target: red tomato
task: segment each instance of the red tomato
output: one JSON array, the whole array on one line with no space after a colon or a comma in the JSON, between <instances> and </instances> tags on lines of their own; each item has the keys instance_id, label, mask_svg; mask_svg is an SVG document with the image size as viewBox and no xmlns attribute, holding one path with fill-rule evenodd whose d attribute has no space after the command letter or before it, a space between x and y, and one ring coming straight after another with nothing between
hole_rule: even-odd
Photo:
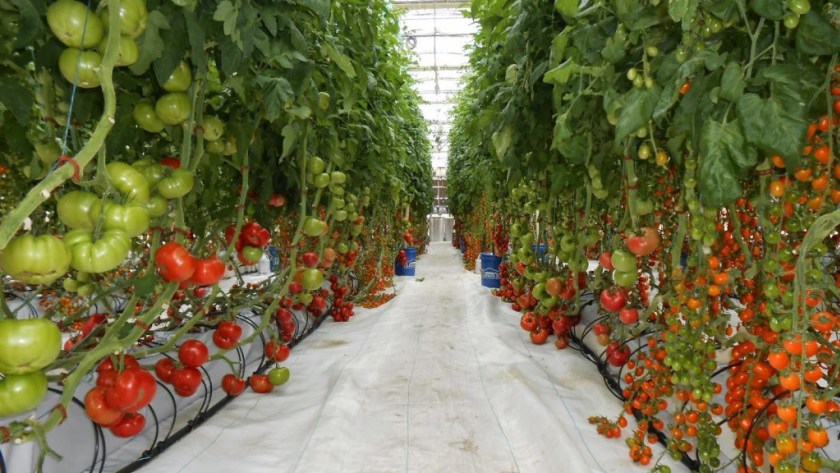
<instances>
[{"instance_id":1,"label":"red tomato","mask_svg":"<svg viewBox=\"0 0 840 473\"><path fill-rule=\"evenodd\" d=\"M604 289L600 294L599 300L602 307L611 312L617 312L626 306L626 298L623 290L617 289L613 292L609 289Z\"/></svg>"},{"instance_id":2,"label":"red tomato","mask_svg":"<svg viewBox=\"0 0 840 473\"><path fill-rule=\"evenodd\" d=\"M232 374L226 374L222 379L222 388L228 396L237 396L243 392L246 386L246 381Z\"/></svg>"},{"instance_id":3,"label":"red tomato","mask_svg":"<svg viewBox=\"0 0 840 473\"><path fill-rule=\"evenodd\" d=\"M224 350L229 350L235 346L241 336L243 331L241 326L233 322L227 321L221 321L214 332L213 339L215 345Z\"/></svg>"},{"instance_id":4,"label":"red tomato","mask_svg":"<svg viewBox=\"0 0 840 473\"><path fill-rule=\"evenodd\" d=\"M259 393L269 393L274 389L274 385L270 382L267 375L261 374L255 374L250 377L249 382L251 388L254 392Z\"/></svg>"},{"instance_id":5,"label":"red tomato","mask_svg":"<svg viewBox=\"0 0 840 473\"><path fill-rule=\"evenodd\" d=\"M225 267L224 264L218 256L213 256L206 259L195 259L195 270L190 279L191 282L196 285L203 286L214 285L221 279L225 271Z\"/></svg>"},{"instance_id":6,"label":"red tomato","mask_svg":"<svg viewBox=\"0 0 840 473\"><path fill-rule=\"evenodd\" d=\"M639 314L637 309L633 308L629 308L625 307L619 311L619 317L623 324L633 324L639 321Z\"/></svg>"},{"instance_id":7,"label":"red tomato","mask_svg":"<svg viewBox=\"0 0 840 473\"><path fill-rule=\"evenodd\" d=\"M195 339L191 339L186 341L180 346L178 354L180 362L186 366L196 368L204 364L209 359L209 351L206 345L200 341Z\"/></svg>"},{"instance_id":8,"label":"red tomato","mask_svg":"<svg viewBox=\"0 0 840 473\"><path fill-rule=\"evenodd\" d=\"M105 393L105 398L109 406L113 409L125 412L136 412L145 407L152 401L156 392L157 384L154 377L147 370L140 368L132 368L124 371L118 375L113 386L107 389Z\"/></svg>"},{"instance_id":9,"label":"red tomato","mask_svg":"<svg viewBox=\"0 0 840 473\"><path fill-rule=\"evenodd\" d=\"M523 330L530 332L534 331L537 328L538 322L533 312L527 312L523 314L520 320L520 325Z\"/></svg>"},{"instance_id":10,"label":"red tomato","mask_svg":"<svg viewBox=\"0 0 840 473\"><path fill-rule=\"evenodd\" d=\"M302 255L302 261L305 266L309 268L314 268L318 265L319 259L318 255L313 252L307 252Z\"/></svg>"},{"instance_id":11,"label":"red tomato","mask_svg":"<svg viewBox=\"0 0 840 473\"><path fill-rule=\"evenodd\" d=\"M107 403L105 398L106 388L102 387L93 387L87 394L84 401L86 413L93 422L103 426L108 426L113 424L122 419L123 415L122 411L111 408Z\"/></svg>"},{"instance_id":12,"label":"red tomato","mask_svg":"<svg viewBox=\"0 0 840 473\"><path fill-rule=\"evenodd\" d=\"M191 396L197 391L202 379L201 371L199 369L192 367L184 367L174 371L171 378L171 382L175 391L179 396L186 397Z\"/></svg>"},{"instance_id":13,"label":"red tomato","mask_svg":"<svg viewBox=\"0 0 840 473\"><path fill-rule=\"evenodd\" d=\"M142 414L134 413L127 413L119 423L110 427L112 434L116 436L125 438L134 436L140 433L145 428L146 420Z\"/></svg>"},{"instance_id":14,"label":"red tomato","mask_svg":"<svg viewBox=\"0 0 840 473\"><path fill-rule=\"evenodd\" d=\"M539 327L538 327L533 331L531 332L530 337L533 344L540 345L544 344L547 340L549 335L549 331Z\"/></svg>"},{"instance_id":15,"label":"red tomato","mask_svg":"<svg viewBox=\"0 0 840 473\"><path fill-rule=\"evenodd\" d=\"M195 271L195 259L186 248L175 242L168 242L156 251L155 262L161 275L165 281L172 282L180 282L188 280L192 276Z\"/></svg>"},{"instance_id":16,"label":"red tomato","mask_svg":"<svg viewBox=\"0 0 840 473\"><path fill-rule=\"evenodd\" d=\"M179 169L181 166L180 159L176 157L166 157L161 160L160 164L164 166L167 166L174 169Z\"/></svg>"},{"instance_id":17,"label":"red tomato","mask_svg":"<svg viewBox=\"0 0 840 473\"><path fill-rule=\"evenodd\" d=\"M159 359L155 366L155 372L159 379L164 382L167 383L171 382L172 375L177 368L173 359L168 357Z\"/></svg>"},{"instance_id":18,"label":"red tomato","mask_svg":"<svg viewBox=\"0 0 840 473\"><path fill-rule=\"evenodd\" d=\"M270 360L275 362L280 363L284 361L289 357L290 353L290 349L288 345L277 343L272 340L267 343L264 351L266 357Z\"/></svg>"},{"instance_id":19,"label":"red tomato","mask_svg":"<svg viewBox=\"0 0 840 473\"><path fill-rule=\"evenodd\" d=\"M242 228L240 234L240 240L248 246L261 247L267 245L270 240L270 232L264 228L259 223L253 222L247 222Z\"/></svg>"},{"instance_id":20,"label":"red tomato","mask_svg":"<svg viewBox=\"0 0 840 473\"><path fill-rule=\"evenodd\" d=\"M601 253L599 257L599 262L600 266L606 270L611 271L615 269L612 264L611 260L611 256L610 252L606 252Z\"/></svg>"}]
</instances>

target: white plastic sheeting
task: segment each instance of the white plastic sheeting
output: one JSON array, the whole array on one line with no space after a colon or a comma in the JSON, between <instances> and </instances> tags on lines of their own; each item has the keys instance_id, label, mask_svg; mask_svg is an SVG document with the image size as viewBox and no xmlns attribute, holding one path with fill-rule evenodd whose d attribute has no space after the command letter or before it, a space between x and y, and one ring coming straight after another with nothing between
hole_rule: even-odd
<instances>
[{"instance_id":1,"label":"white plastic sheeting","mask_svg":"<svg viewBox=\"0 0 840 473\"><path fill-rule=\"evenodd\" d=\"M520 316L480 286L479 277L462 269L458 252L448 243L437 243L418 261L416 278L399 278L397 298L376 310L362 310L348 323L327 323L297 347L286 364L293 371L290 383L265 396L247 392L140 471L144 473L203 472L211 471L324 473L333 472L472 472L491 473L528 472L643 472L649 469L631 465L623 441L601 438L586 420L591 415L617 416L622 405L609 394L594 366L571 350L557 351L552 345L534 346L518 325ZM671 463L675 472L687 470Z\"/></svg>"}]
</instances>

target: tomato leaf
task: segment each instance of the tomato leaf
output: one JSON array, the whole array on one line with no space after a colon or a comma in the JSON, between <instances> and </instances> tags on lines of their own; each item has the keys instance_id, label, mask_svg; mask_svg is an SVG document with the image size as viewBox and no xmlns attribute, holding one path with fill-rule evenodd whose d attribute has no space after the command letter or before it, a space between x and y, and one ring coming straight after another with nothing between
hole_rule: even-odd
<instances>
[{"instance_id":1,"label":"tomato leaf","mask_svg":"<svg viewBox=\"0 0 840 473\"><path fill-rule=\"evenodd\" d=\"M177 15L171 18L170 29L165 30L160 34L161 39L167 46L160 57L153 64L153 69L159 84L164 84L186 54L188 47L188 36L183 33L187 29L183 15Z\"/></svg>"},{"instance_id":2,"label":"tomato leaf","mask_svg":"<svg viewBox=\"0 0 840 473\"><path fill-rule=\"evenodd\" d=\"M32 112L33 96L25 86L12 78L0 76L0 103L3 103L8 110L12 113L20 125L26 125Z\"/></svg>"},{"instance_id":3,"label":"tomato leaf","mask_svg":"<svg viewBox=\"0 0 840 473\"><path fill-rule=\"evenodd\" d=\"M350 78L356 78L356 73L352 63L348 57L339 51L330 43L325 43L321 51L332 61Z\"/></svg>"},{"instance_id":4,"label":"tomato leaf","mask_svg":"<svg viewBox=\"0 0 840 473\"><path fill-rule=\"evenodd\" d=\"M812 10L801 17L800 23L796 31L796 49L808 56L831 55L840 52L840 32L834 27L820 14Z\"/></svg>"},{"instance_id":5,"label":"tomato leaf","mask_svg":"<svg viewBox=\"0 0 840 473\"><path fill-rule=\"evenodd\" d=\"M20 26L17 31L17 37L14 44L14 49L19 49L33 43L40 35L43 28L43 24L38 8L41 7L41 12L45 9L42 1L38 1L39 5L36 7L31 0L11 0L11 3L19 9L21 17Z\"/></svg>"},{"instance_id":6,"label":"tomato leaf","mask_svg":"<svg viewBox=\"0 0 840 473\"><path fill-rule=\"evenodd\" d=\"M281 157L282 158L289 156L294 149L299 133L299 127L298 122L292 121L284 126L281 132L283 139L283 149Z\"/></svg>"},{"instance_id":7,"label":"tomato leaf","mask_svg":"<svg viewBox=\"0 0 840 473\"><path fill-rule=\"evenodd\" d=\"M493 133L491 137L496 156L500 161L504 159L506 153L512 142L512 133L511 127L506 125L500 130Z\"/></svg>"},{"instance_id":8,"label":"tomato leaf","mask_svg":"<svg viewBox=\"0 0 840 473\"><path fill-rule=\"evenodd\" d=\"M757 157L755 149L747 144L737 124L733 122L726 124L714 121L708 121L702 130L700 139L699 188L704 204L708 206L718 207L730 204L742 194L741 180L745 174L744 170L755 164Z\"/></svg>"},{"instance_id":9,"label":"tomato leaf","mask_svg":"<svg viewBox=\"0 0 840 473\"><path fill-rule=\"evenodd\" d=\"M785 3L778 0L752 0L750 5L753 11L764 18L774 21L779 21L783 19L785 14L785 10L784 7Z\"/></svg>"},{"instance_id":10,"label":"tomato leaf","mask_svg":"<svg viewBox=\"0 0 840 473\"><path fill-rule=\"evenodd\" d=\"M578 65L570 58L555 68L547 72L542 80L546 83L557 85L565 84L571 78L573 74L577 73L579 69Z\"/></svg>"},{"instance_id":11,"label":"tomato leaf","mask_svg":"<svg viewBox=\"0 0 840 473\"><path fill-rule=\"evenodd\" d=\"M620 144L625 138L647 124L652 117L661 93L661 89L658 85L650 89L633 88L626 96L625 104L620 110L616 125L615 140L616 144Z\"/></svg>"},{"instance_id":12,"label":"tomato leaf","mask_svg":"<svg viewBox=\"0 0 840 473\"><path fill-rule=\"evenodd\" d=\"M134 295L140 298L144 298L155 293L155 290L158 279L157 275L153 270L144 276L134 280Z\"/></svg>"},{"instance_id":13,"label":"tomato leaf","mask_svg":"<svg viewBox=\"0 0 840 473\"><path fill-rule=\"evenodd\" d=\"M670 0L668 7L668 13L672 20L676 22L681 22L685 25L688 25L694 18L699 5L699 0Z\"/></svg>"},{"instance_id":14,"label":"tomato leaf","mask_svg":"<svg viewBox=\"0 0 840 473\"><path fill-rule=\"evenodd\" d=\"M298 0L297 3L305 6L309 8L319 16L323 19L328 17L330 10L330 0Z\"/></svg>"},{"instance_id":15,"label":"tomato leaf","mask_svg":"<svg viewBox=\"0 0 840 473\"><path fill-rule=\"evenodd\" d=\"M802 98L797 68L791 65L769 66L760 72L761 77L770 81L772 88L772 95L765 100L755 93L744 94L737 102L737 109L744 135L750 143L758 146L759 150L768 154L778 154L783 157L788 168L793 169L798 168L801 158L801 151L804 147L808 124L806 117L806 106Z\"/></svg>"},{"instance_id":16,"label":"tomato leaf","mask_svg":"<svg viewBox=\"0 0 840 473\"><path fill-rule=\"evenodd\" d=\"M129 68L134 75L141 75L145 73L153 62L162 56L165 48L165 44L161 38L160 31L170 29L170 25L168 19L159 10L155 10L148 13L147 26L143 34L138 40L138 46L140 53L138 60Z\"/></svg>"},{"instance_id":17,"label":"tomato leaf","mask_svg":"<svg viewBox=\"0 0 840 473\"><path fill-rule=\"evenodd\" d=\"M743 94L745 84L742 77L742 68L738 63L732 62L726 66L722 77L719 96L731 102L736 102Z\"/></svg>"},{"instance_id":18,"label":"tomato leaf","mask_svg":"<svg viewBox=\"0 0 840 473\"><path fill-rule=\"evenodd\" d=\"M555 0L555 3L554 3L556 11L560 13L565 16L571 17L577 14L579 10L579 4L578 0Z\"/></svg>"}]
</instances>

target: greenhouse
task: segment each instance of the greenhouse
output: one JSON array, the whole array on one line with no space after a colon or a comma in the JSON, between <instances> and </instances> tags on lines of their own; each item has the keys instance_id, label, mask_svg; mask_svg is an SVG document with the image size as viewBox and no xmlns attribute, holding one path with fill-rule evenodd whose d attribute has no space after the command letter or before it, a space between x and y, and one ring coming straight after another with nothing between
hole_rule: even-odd
<instances>
[{"instance_id":1,"label":"greenhouse","mask_svg":"<svg viewBox=\"0 0 840 473\"><path fill-rule=\"evenodd\" d=\"M0 473L256 472L323 473L509 473L840 473L840 161L840 1L820 0L0 0L0 466Z\"/></svg>"}]
</instances>

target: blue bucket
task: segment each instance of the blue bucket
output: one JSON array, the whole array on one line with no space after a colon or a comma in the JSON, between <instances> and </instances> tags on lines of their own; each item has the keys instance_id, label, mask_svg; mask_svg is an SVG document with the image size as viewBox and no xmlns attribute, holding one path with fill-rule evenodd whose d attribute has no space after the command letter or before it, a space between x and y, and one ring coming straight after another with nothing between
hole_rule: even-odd
<instances>
[{"instance_id":1,"label":"blue bucket","mask_svg":"<svg viewBox=\"0 0 840 473\"><path fill-rule=\"evenodd\" d=\"M492 288L500 288L501 283L500 276L500 272L499 268L502 258L490 253L481 253L481 282L482 286Z\"/></svg>"},{"instance_id":2,"label":"blue bucket","mask_svg":"<svg viewBox=\"0 0 840 473\"><path fill-rule=\"evenodd\" d=\"M417 252L417 247L408 247L404 248L408 261L406 265L402 266L399 262L395 262L395 275L400 276L415 276L415 271Z\"/></svg>"}]
</instances>

